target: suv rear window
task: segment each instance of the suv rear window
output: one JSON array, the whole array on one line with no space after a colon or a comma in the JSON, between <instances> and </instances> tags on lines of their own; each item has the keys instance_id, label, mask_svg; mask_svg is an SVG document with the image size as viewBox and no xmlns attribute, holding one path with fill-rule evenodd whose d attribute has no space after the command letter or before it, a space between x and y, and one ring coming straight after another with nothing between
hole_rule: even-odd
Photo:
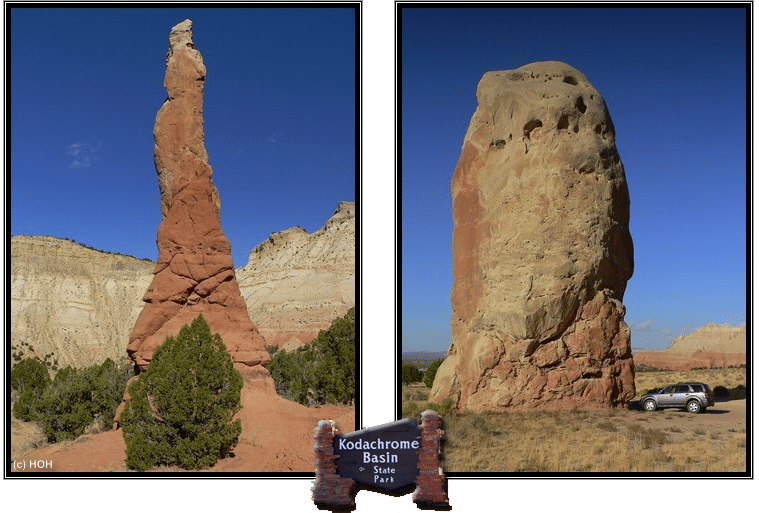
<instances>
[{"instance_id":1,"label":"suv rear window","mask_svg":"<svg viewBox=\"0 0 759 513\"><path fill-rule=\"evenodd\" d=\"M698 384L692 384L691 386L694 391L697 392L703 392L705 391L702 385Z\"/></svg>"}]
</instances>

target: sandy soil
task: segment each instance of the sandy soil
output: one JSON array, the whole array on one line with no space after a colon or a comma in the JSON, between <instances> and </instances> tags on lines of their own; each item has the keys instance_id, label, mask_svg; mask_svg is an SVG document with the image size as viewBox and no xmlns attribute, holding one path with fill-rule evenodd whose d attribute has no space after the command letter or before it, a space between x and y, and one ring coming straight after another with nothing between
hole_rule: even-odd
<instances>
[{"instance_id":1,"label":"sandy soil","mask_svg":"<svg viewBox=\"0 0 759 513\"><path fill-rule=\"evenodd\" d=\"M314 432L320 420L334 420L341 433L355 430L355 407L331 406L311 408L286 400L274 394L249 387L247 383L242 392L242 409L239 415L242 421L242 434L233 455L220 461L207 472L314 472L315 459L313 445ZM126 472L125 459L125 447L121 429L92 435L85 435L72 442L51 445L35 450L16 460L14 470L60 472ZM44 469L32 468L32 462L49 462L49 464L36 464L35 467L48 466ZM171 468L164 470L175 471L180 469Z\"/></svg>"},{"instance_id":2,"label":"sandy soil","mask_svg":"<svg viewBox=\"0 0 759 513\"><path fill-rule=\"evenodd\" d=\"M746 429L746 399L727 401L716 401L715 405L698 414L692 414L678 408L669 408L650 413L644 412L647 416L647 427L670 428L674 426L685 427L692 427L699 426L703 428L713 428L718 431L727 427L737 430Z\"/></svg>"}]
</instances>

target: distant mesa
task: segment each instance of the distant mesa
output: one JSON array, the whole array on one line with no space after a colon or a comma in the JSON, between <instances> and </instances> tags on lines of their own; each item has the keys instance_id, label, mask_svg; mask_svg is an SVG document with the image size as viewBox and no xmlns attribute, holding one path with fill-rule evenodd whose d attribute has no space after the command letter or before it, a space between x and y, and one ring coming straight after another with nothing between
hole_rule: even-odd
<instances>
[{"instance_id":1,"label":"distant mesa","mask_svg":"<svg viewBox=\"0 0 759 513\"><path fill-rule=\"evenodd\" d=\"M452 247L453 264L452 307L452 342L432 388L430 400L438 403L452 397L454 409L473 411L502 411L510 409L553 409L620 407L635 396L634 373L629 329L624 320L623 294L633 271L633 242L628 228L630 203L623 165L616 148L614 125L602 96L580 71L560 61L530 63L517 69L486 72L477 86L478 104L467 131L451 183L454 225Z\"/></svg>"},{"instance_id":2,"label":"distant mesa","mask_svg":"<svg viewBox=\"0 0 759 513\"><path fill-rule=\"evenodd\" d=\"M746 326L732 326L710 323L687 335L676 337L668 347L659 351L646 350L636 351L633 357L637 367L645 367L683 371L698 368L724 368L735 366L746 365L747 340L746 335Z\"/></svg>"}]
</instances>

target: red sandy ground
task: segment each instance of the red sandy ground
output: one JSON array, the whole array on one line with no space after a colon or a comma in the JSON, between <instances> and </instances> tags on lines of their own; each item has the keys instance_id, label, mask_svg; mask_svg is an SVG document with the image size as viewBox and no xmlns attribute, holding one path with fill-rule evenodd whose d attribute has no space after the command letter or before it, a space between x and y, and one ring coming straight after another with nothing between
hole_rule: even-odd
<instances>
[{"instance_id":1,"label":"red sandy ground","mask_svg":"<svg viewBox=\"0 0 759 513\"><path fill-rule=\"evenodd\" d=\"M206 472L314 472L315 467L314 444L314 432L320 420L333 420L342 434L355 430L355 407L329 406L309 408L282 398L274 394L249 387L247 383L242 392L242 408L239 415L242 421L242 434L232 456L219 461ZM125 447L121 429L81 437L72 443L51 445L34 451L19 459L24 462L39 461L51 462L52 467L45 470L56 472L125 472ZM165 470L174 471L179 469L172 468Z\"/></svg>"}]
</instances>

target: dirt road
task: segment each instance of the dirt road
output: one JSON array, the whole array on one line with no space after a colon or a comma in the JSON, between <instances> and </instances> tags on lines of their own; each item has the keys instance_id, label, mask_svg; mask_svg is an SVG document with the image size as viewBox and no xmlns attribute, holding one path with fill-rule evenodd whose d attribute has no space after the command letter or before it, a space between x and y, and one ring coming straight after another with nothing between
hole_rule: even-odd
<instances>
[{"instance_id":1,"label":"dirt road","mask_svg":"<svg viewBox=\"0 0 759 513\"><path fill-rule=\"evenodd\" d=\"M715 405L698 414L694 414L678 409L673 408L661 410L654 412L630 412L646 416L647 424L652 427L673 429L671 427L692 428L700 427L706 429L742 431L746 429L746 399L726 401L716 401Z\"/></svg>"}]
</instances>

